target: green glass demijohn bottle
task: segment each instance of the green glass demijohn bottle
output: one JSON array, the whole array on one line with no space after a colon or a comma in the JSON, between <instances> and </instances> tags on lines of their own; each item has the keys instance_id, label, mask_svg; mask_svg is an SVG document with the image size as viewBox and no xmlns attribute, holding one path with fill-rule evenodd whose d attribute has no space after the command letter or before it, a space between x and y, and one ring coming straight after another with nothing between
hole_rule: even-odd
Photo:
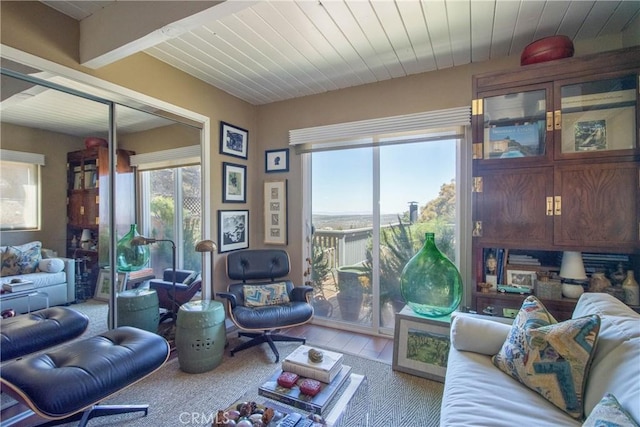
<instances>
[{"instance_id":1,"label":"green glass demijohn bottle","mask_svg":"<svg viewBox=\"0 0 640 427\"><path fill-rule=\"evenodd\" d=\"M462 297L462 279L457 268L435 245L434 233L425 233L425 244L420 251L408 261L401 274L401 293L406 302L416 313L428 317L441 317L452 313L460 304Z\"/></svg>"},{"instance_id":2,"label":"green glass demijohn bottle","mask_svg":"<svg viewBox=\"0 0 640 427\"><path fill-rule=\"evenodd\" d=\"M117 243L116 249L117 251L117 267L118 271L125 272L137 271L143 268L148 263L150 254L149 247L146 245L138 245L140 246L130 245L133 238L139 235L136 224L131 224L129 232L122 237Z\"/></svg>"}]
</instances>

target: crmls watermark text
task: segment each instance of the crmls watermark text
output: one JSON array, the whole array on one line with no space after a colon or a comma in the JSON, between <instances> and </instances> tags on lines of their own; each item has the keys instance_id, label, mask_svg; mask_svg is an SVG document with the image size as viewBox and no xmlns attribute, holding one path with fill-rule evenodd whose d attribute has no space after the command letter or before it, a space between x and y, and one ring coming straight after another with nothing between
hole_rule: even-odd
<instances>
[{"instance_id":1,"label":"crmls watermark text","mask_svg":"<svg viewBox=\"0 0 640 427\"><path fill-rule=\"evenodd\" d=\"M180 424L187 425L211 425L217 423L223 424L227 423L229 419L226 412L222 411L218 411L217 413L209 413L187 412L183 412L179 414L179 420Z\"/></svg>"}]
</instances>

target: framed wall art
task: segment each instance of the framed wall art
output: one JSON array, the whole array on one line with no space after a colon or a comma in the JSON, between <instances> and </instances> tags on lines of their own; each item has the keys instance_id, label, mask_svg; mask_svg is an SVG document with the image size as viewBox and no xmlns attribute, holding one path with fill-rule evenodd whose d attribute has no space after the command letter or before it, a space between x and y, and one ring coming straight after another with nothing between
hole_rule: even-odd
<instances>
[{"instance_id":1,"label":"framed wall art","mask_svg":"<svg viewBox=\"0 0 640 427\"><path fill-rule=\"evenodd\" d=\"M536 271L521 270L517 270L507 269L506 273L506 277L507 285L516 288L520 288L524 292L529 292L529 293L533 290L537 275Z\"/></svg>"},{"instance_id":2,"label":"framed wall art","mask_svg":"<svg viewBox=\"0 0 640 427\"><path fill-rule=\"evenodd\" d=\"M444 382L450 345L449 331L450 327L450 315L439 318L428 318L417 315L409 306L405 306L395 317L396 322L395 329L393 362L392 369L437 381Z\"/></svg>"},{"instance_id":3,"label":"framed wall art","mask_svg":"<svg viewBox=\"0 0 640 427\"><path fill-rule=\"evenodd\" d=\"M220 154L225 154L245 159L248 159L248 140L249 132L246 130L221 121L220 128Z\"/></svg>"},{"instance_id":4,"label":"framed wall art","mask_svg":"<svg viewBox=\"0 0 640 427\"><path fill-rule=\"evenodd\" d=\"M223 203L246 203L246 190L247 184L246 175L247 167L245 166L231 163L223 162Z\"/></svg>"},{"instance_id":5,"label":"framed wall art","mask_svg":"<svg viewBox=\"0 0 640 427\"><path fill-rule=\"evenodd\" d=\"M218 231L219 235L218 240L219 244L217 252L221 253L248 248L249 246L249 210L218 210Z\"/></svg>"},{"instance_id":6,"label":"framed wall art","mask_svg":"<svg viewBox=\"0 0 640 427\"><path fill-rule=\"evenodd\" d=\"M289 172L289 150L287 147L286 149L270 150L265 151L265 173L284 172Z\"/></svg>"},{"instance_id":7,"label":"framed wall art","mask_svg":"<svg viewBox=\"0 0 640 427\"><path fill-rule=\"evenodd\" d=\"M268 181L264 183L264 244L287 245L287 180L280 180L278 181Z\"/></svg>"},{"instance_id":8,"label":"framed wall art","mask_svg":"<svg viewBox=\"0 0 640 427\"><path fill-rule=\"evenodd\" d=\"M110 297L112 285L111 284L110 269L101 269L99 273L96 285L94 298L97 300L108 301ZM117 272L117 282L115 288L117 293L124 291L126 288L126 284L128 277L128 273L124 272Z\"/></svg>"}]
</instances>

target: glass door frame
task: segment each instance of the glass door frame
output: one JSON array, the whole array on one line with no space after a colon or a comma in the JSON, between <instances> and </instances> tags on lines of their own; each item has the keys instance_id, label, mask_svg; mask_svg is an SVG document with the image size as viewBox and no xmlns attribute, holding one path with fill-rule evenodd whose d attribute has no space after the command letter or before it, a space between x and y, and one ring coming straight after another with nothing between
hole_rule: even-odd
<instances>
[{"instance_id":1,"label":"glass door frame","mask_svg":"<svg viewBox=\"0 0 640 427\"><path fill-rule=\"evenodd\" d=\"M166 113L166 117L174 120L183 119L186 123L195 124L200 128L202 199L202 238L211 238L211 224L207 221L211 216L210 190L211 174L210 161L211 157L210 126L210 118L203 115L95 77L65 66L6 45L0 43L0 50L2 58L61 76L85 85L96 93L88 93L80 92L58 85L52 88L100 101L108 103L110 109L109 116L109 144L110 148L109 159L110 187L109 200L115 200L115 157L117 146L117 139L115 135L115 123L116 119L115 108L117 104L154 114L159 115L158 110ZM110 250L109 265L116 265L116 252L117 236L110 225ZM212 272L208 264L204 262L202 274L203 283L212 283ZM211 299L213 295L213 289L203 286L203 298ZM112 225L115 218L115 210L112 202L109 206L109 221ZM111 283L117 283L117 273L115 269L110 269ZM117 323L114 315L109 318L109 329L114 328ZM115 293L111 292L110 308L115 307Z\"/></svg>"}]
</instances>

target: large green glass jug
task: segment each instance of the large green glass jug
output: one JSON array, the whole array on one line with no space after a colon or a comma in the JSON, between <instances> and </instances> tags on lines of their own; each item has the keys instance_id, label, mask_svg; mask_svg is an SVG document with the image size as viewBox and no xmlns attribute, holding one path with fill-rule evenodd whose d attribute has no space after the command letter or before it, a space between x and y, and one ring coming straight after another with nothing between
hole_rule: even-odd
<instances>
[{"instance_id":1,"label":"large green glass jug","mask_svg":"<svg viewBox=\"0 0 640 427\"><path fill-rule=\"evenodd\" d=\"M117 265L118 271L125 272L137 271L143 268L148 263L150 253L148 245L143 245L135 246L130 244L133 238L139 235L136 224L131 224L130 231L121 238L117 243Z\"/></svg>"},{"instance_id":2,"label":"large green glass jug","mask_svg":"<svg viewBox=\"0 0 640 427\"><path fill-rule=\"evenodd\" d=\"M425 233L425 244L420 251L408 261L401 274L401 292L404 299L414 312L427 317L441 317L452 313L460 304L462 296L462 279L457 268L437 247L435 243L434 233Z\"/></svg>"}]
</instances>

